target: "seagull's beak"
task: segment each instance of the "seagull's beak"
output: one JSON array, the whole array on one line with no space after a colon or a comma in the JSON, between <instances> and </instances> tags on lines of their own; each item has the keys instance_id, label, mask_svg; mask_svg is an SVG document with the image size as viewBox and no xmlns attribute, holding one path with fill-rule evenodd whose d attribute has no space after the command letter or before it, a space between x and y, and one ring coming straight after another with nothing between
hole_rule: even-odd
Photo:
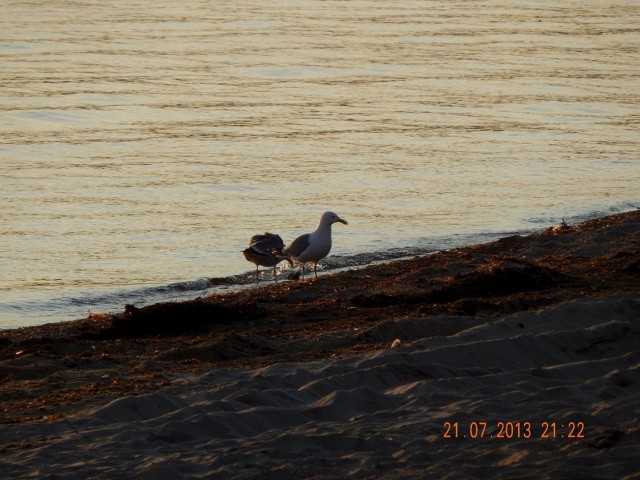
<instances>
[{"instance_id":1,"label":"seagull's beak","mask_svg":"<svg viewBox=\"0 0 640 480\"><path fill-rule=\"evenodd\" d=\"M346 225L348 225L348 222L346 220L342 219L338 219L338 222L342 223Z\"/></svg>"}]
</instances>

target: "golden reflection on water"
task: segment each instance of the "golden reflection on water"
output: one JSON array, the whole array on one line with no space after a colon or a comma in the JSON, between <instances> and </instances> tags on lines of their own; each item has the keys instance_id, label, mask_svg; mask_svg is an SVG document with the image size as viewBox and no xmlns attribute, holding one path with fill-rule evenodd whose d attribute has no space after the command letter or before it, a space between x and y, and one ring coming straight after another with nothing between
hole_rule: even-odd
<instances>
[{"instance_id":1,"label":"golden reflection on water","mask_svg":"<svg viewBox=\"0 0 640 480\"><path fill-rule=\"evenodd\" d=\"M418 244L421 239L465 233L536 228L536 221L581 214L639 199L640 6L634 2L441 1L421 2L354 1L154 2L146 0L92 4L60 0L43 4L17 0L5 6L0 22L0 170L3 193L0 202L3 242L0 260L3 297L22 299L36 294L33 287L54 291L151 284L241 272L250 268L238 252L251 234L273 228L286 239L314 228L320 213L329 207L350 220L350 228L337 233L335 254Z\"/></svg>"}]
</instances>

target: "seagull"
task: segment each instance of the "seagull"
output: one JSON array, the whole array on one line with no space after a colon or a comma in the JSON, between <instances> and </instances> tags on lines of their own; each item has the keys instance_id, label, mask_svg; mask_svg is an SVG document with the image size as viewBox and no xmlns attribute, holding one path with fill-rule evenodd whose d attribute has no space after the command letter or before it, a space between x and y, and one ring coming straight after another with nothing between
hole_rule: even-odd
<instances>
[{"instance_id":1,"label":"seagull","mask_svg":"<svg viewBox=\"0 0 640 480\"><path fill-rule=\"evenodd\" d=\"M331 228L332 224L339 222L348 225L347 221L342 219L333 212L326 212L322 215L318 228L312 233L305 234L298 237L282 250L283 254L288 256L296 262L302 264L302 279L304 279L304 269L306 263L314 263L314 275L317 279L317 262L328 255L332 247Z\"/></svg>"},{"instance_id":2,"label":"seagull","mask_svg":"<svg viewBox=\"0 0 640 480\"><path fill-rule=\"evenodd\" d=\"M276 234L265 232L266 233L252 236L249 242L249 247L242 251L246 259L256 265L256 280L258 282L259 266L273 267L274 271L274 279L277 283L276 270L277 263L287 260L292 267L293 263L289 257L282 252L284 244L280 236Z\"/></svg>"}]
</instances>

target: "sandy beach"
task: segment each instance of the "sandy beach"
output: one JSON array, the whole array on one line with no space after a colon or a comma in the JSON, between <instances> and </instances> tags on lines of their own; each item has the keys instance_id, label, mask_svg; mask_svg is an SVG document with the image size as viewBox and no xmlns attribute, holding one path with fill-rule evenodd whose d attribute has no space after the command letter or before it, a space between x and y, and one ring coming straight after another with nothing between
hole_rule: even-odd
<instances>
[{"instance_id":1,"label":"sandy beach","mask_svg":"<svg viewBox=\"0 0 640 480\"><path fill-rule=\"evenodd\" d=\"M528 236L512 236L488 243L321 276L316 280L267 283L241 292L139 308L129 305L116 315L95 313L84 320L0 331L0 478L76 479L277 478L561 478L640 479L640 210L573 225L557 225Z\"/></svg>"}]
</instances>

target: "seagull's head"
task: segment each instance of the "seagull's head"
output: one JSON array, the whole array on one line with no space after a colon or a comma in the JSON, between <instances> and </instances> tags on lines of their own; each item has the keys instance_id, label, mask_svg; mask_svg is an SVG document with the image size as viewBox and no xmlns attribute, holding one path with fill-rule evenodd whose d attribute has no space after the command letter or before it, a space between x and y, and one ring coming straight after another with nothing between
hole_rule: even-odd
<instances>
[{"instance_id":1,"label":"seagull's head","mask_svg":"<svg viewBox=\"0 0 640 480\"><path fill-rule=\"evenodd\" d=\"M331 225L335 223L342 223L348 226L348 222L346 220L342 219L336 214L332 212L326 212L322 215L320 223L323 224L327 225Z\"/></svg>"}]
</instances>

